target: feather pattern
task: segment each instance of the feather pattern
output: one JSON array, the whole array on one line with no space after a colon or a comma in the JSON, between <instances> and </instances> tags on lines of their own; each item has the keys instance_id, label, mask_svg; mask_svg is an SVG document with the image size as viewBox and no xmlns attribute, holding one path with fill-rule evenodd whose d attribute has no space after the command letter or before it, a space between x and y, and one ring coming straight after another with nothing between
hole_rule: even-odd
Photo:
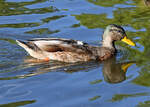
<instances>
[{"instance_id":1,"label":"feather pattern","mask_svg":"<svg viewBox=\"0 0 150 107\"><path fill-rule=\"evenodd\" d=\"M82 53L86 53L91 51L88 49L88 44L81 41L74 40L68 39L52 38L34 38L36 39L27 40L27 43L34 44L35 44L35 46L39 47L41 50L51 52L64 51L71 52Z\"/></svg>"},{"instance_id":2,"label":"feather pattern","mask_svg":"<svg viewBox=\"0 0 150 107\"><path fill-rule=\"evenodd\" d=\"M37 38L33 39L24 41L18 41L17 39L17 43L21 46L32 56L39 59L44 59L48 57L49 58L53 60L57 60L65 62L76 62L80 61L97 60L104 60L111 56L114 50L109 49L105 47L101 47L91 46L84 42L70 39L51 38L50 38Z\"/></svg>"},{"instance_id":3,"label":"feather pattern","mask_svg":"<svg viewBox=\"0 0 150 107\"><path fill-rule=\"evenodd\" d=\"M135 46L135 45L132 41L128 39L124 30L122 27L117 25L111 24L106 27L106 30L105 30L103 35L102 46L100 47L90 45L81 41L74 40L70 39L54 38L37 38L24 41L20 41L16 40L17 43L22 47L33 57L38 59L51 60L56 60L66 62L77 62L81 61L98 60L100 61L105 60L109 58L113 55L115 54L116 50L114 44L115 41L120 40L130 45Z\"/></svg>"}]
</instances>

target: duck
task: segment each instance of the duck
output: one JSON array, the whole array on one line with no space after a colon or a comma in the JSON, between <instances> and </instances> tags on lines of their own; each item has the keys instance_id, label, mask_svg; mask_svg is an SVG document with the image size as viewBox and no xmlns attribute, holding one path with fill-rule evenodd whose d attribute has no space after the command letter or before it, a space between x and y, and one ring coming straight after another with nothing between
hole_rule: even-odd
<instances>
[{"instance_id":1,"label":"duck","mask_svg":"<svg viewBox=\"0 0 150 107\"><path fill-rule=\"evenodd\" d=\"M82 41L70 39L60 38L35 38L28 40L16 40L16 43L23 48L28 52L30 56L39 60L48 61L52 60L64 62L69 63L81 62L85 62L93 60L98 61L102 61L114 56L117 51L115 47L115 41L122 41L128 44L128 45L135 46L135 43L129 39L127 37L125 30L119 25L113 24L111 24L107 26L102 36L102 45L100 46L94 46L89 44Z\"/></svg>"}]
</instances>

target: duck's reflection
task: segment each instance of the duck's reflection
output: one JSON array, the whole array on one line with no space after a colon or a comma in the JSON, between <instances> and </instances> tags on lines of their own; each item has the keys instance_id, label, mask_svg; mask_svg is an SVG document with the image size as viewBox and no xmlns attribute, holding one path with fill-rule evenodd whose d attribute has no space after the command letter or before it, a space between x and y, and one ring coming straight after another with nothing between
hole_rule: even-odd
<instances>
[{"instance_id":1,"label":"duck's reflection","mask_svg":"<svg viewBox=\"0 0 150 107\"><path fill-rule=\"evenodd\" d=\"M71 64L67 63L57 62L56 61L48 63L41 67L36 70L36 72L33 72L30 74L23 75L26 77L27 76L31 76L41 74L46 72L55 71L62 71L70 73L69 72L73 73L71 72L86 71L84 70L89 71L91 69L93 69L99 67L101 65L103 65L103 70L102 70L104 78L105 81L109 83L119 83L125 80L126 78L126 72L129 67L136 62L131 61L125 62L117 62L116 58L115 56L111 58L100 63L95 62L73 63L69 63ZM28 62L28 66L31 65L38 64L39 62L35 59L26 59L25 62Z\"/></svg>"},{"instance_id":2,"label":"duck's reflection","mask_svg":"<svg viewBox=\"0 0 150 107\"><path fill-rule=\"evenodd\" d=\"M66 63L54 61L46 62L42 62L36 59L32 59L30 56L29 58L25 58L24 63L24 64L20 66L18 71L21 71L19 76L17 72L17 75L13 77L8 77L0 78L0 80L14 79L25 78L37 75L43 74L49 72L65 72L69 73L85 71L91 71L91 69L93 69L97 68L101 66L103 67L102 71L104 76L104 80L109 83L118 83L124 81L126 78L126 72L128 68L129 67L135 62L126 62L120 63L116 61L116 57L113 57L109 59L99 63L94 61L89 62L71 63ZM24 71L28 71L29 72L24 72ZM91 82L94 83L96 82Z\"/></svg>"},{"instance_id":3,"label":"duck's reflection","mask_svg":"<svg viewBox=\"0 0 150 107\"><path fill-rule=\"evenodd\" d=\"M94 61L89 62L85 62L71 63L67 63L55 61L45 62L41 62L40 60L28 58L29 59L25 59L24 61L27 65L28 67L31 66L41 66L37 68L35 72L34 70L34 72L42 73L54 71L61 71L71 73L73 72L86 71L84 70L89 71L91 69L93 69L99 66L100 66L101 63L98 63Z\"/></svg>"},{"instance_id":4,"label":"duck's reflection","mask_svg":"<svg viewBox=\"0 0 150 107\"><path fill-rule=\"evenodd\" d=\"M115 57L113 57L109 59L105 61L104 60L103 71L102 69L105 81L107 81L109 83L119 83L125 80L126 78L126 73L128 68L133 64L135 63L133 61L123 62L121 63L117 62Z\"/></svg>"}]
</instances>

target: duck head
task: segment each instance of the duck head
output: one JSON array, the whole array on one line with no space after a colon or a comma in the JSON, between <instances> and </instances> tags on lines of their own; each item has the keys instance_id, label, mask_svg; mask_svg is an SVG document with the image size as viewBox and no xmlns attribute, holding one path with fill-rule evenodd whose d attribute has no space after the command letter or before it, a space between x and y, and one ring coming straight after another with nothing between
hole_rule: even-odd
<instances>
[{"instance_id":1,"label":"duck head","mask_svg":"<svg viewBox=\"0 0 150 107\"><path fill-rule=\"evenodd\" d=\"M104 47L113 48L114 48L114 43L115 41L119 41L119 40L124 42L128 44L128 45L135 46L135 43L133 42L129 39L128 39L124 29L120 26L119 25L111 24L112 25L108 25L105 30L103 36L103 40L102 44Z\"/></svg>"}]
</instances>

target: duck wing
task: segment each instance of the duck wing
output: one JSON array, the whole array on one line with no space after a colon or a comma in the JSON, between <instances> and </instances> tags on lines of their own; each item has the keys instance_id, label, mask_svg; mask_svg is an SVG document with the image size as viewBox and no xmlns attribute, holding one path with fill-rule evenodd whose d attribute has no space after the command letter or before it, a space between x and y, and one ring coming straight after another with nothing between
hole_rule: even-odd
<instances>
[{"instance_id":1,"label":"duck wing","mask_svg":"<svg viewBox=\"0 0 150 107\"><path fill-rule=\"evenodd\" d=\"M36 50L39 49L43 51L51 52L64 51L72 52L81 53L91 53L91 50L90 52L88 44L81 41L74 40L70 39L54 38L37 38L28 40L25 42L28 46L28 47L36 49Z\"/></svg>"}]
</instances>

